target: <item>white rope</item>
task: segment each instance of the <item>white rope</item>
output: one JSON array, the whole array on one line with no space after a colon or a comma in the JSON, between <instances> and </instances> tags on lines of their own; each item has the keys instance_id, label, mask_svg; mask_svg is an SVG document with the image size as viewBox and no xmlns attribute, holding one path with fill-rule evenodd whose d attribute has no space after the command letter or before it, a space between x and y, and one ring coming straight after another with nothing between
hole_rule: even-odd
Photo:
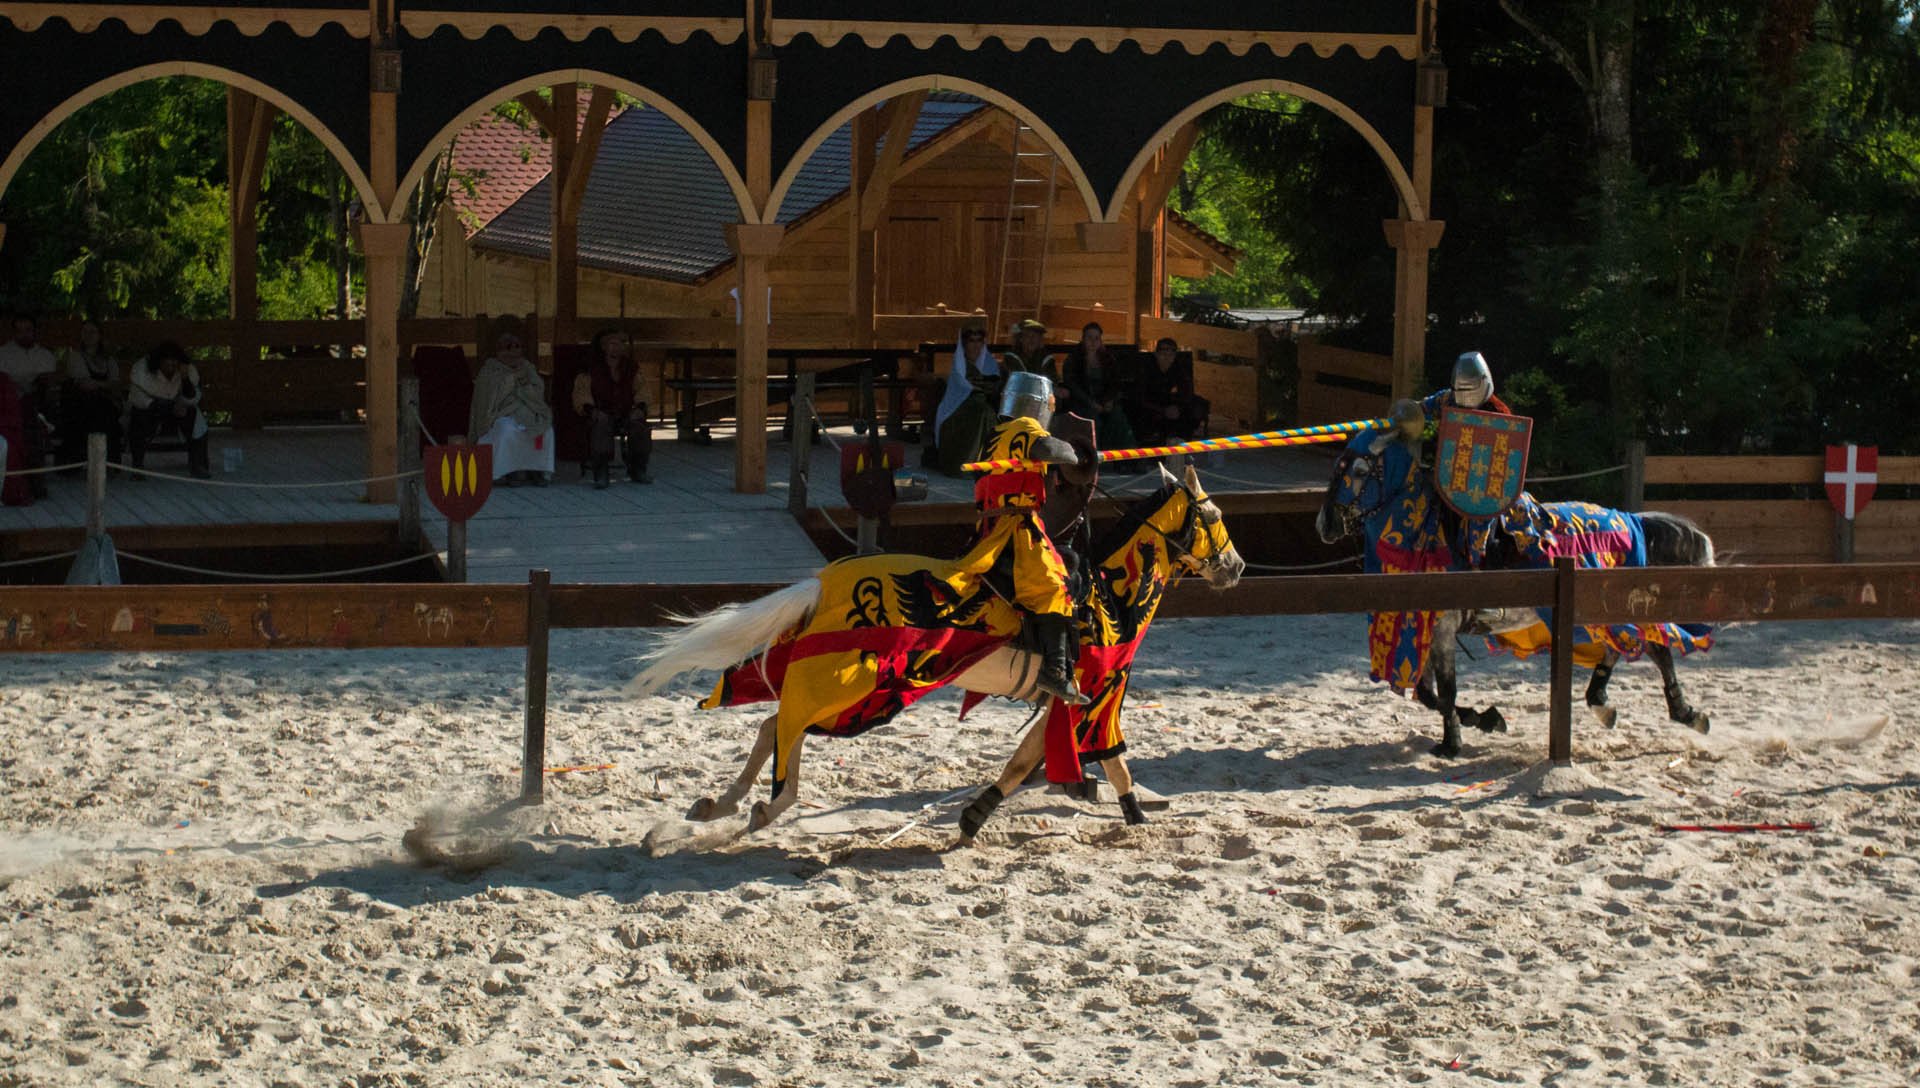
<instances>
[{"instance_id":1,"label":"white rope","mask_svg":"<svg viewBox=\"0 0 1920 1088\"><path fill-rule=\"evenodd\" d=\"M421 434L426 437L429 445L441 445L438 439L430 432L419 413L416 406L413 410L413 416Z\"/></svg>"},{"instance_id":2,"label":"white rope","mask_svg":"<svg viewBox=\"0 0 1920 1088\"><path fill-rule=\"evenodd\" d=\"M1528 476L1524 483L1531 484L1569 481L1596 477L1626 470L1630 467L1626 463L1583 473L1538 477Z\"/></svg>"},{"instance_id":3,"label":"white rope","mask_svg":"<svg viewBox=\"0 0 1920 1088\"><path fill-rule=\"evenodd\" d=\"M309 483L279 483L224 481L169 474L109 462L108 467L130 474L199 485L248 489L270 489L287 490L349 487L366 483L394 481L423 475L423 470L417 469L399 473L365 478Z\"/></svg>"},{"instance_id":4,"label":"white rope","mask_svg":"<svg viewBox=\"0 0 1920 1088\"><path fill-rule=\"evenodd\" d=\"M832 435L830 430L821 420L821 416L811 396L802 398L808 406L811 419L819 425L821 435L836 452L841 450L841 445ZM798 445L806 441L806 439L797 437L794 441Z\"/></svg>"},{"instance_id":5,"label":"white rope","mask_svg":"<svg viewBox=\"0 0 1920 1088\"><path fill-rule=\"evenodd\" d=\"M0 562L0 568L5 568L23 566L72 558L80 554L79 550L69 551L69 552L23 559L12 560Z\"/></svg>"},{"instance_id":6,"label":"white rope","mask_svg":"<svg viewBox=\"0 0 1920 1088\"><path fill-rule=\"evenodd\" d=\"M1360 563L1363 557L1359 554L1341 559L1321 563L1283 566L1253 563L1249 562L1244 565L1249 569L1280 572L1321 570L1339 566Z\"/></svg>"},{"instance_id":7,"label":"white rope","mask_svg":"<svg viewBox=\"0 0 1920 1088\"><path fill-rule=\"evenodd\" d=\"M176 563L120 550L117 554L121 559L133 559L156 566L189 573L270 582L294 580L320 580L389 569L436 557L436 553L430 552L384 563L340 570L308 573L260 573L217 570Z\"/></svg>"},{"instance_id":8,"label":"white rope","mask_svg":"<svg viewBox=\"0 0 1920 1088\"><path fill-rule=\"evenodd\" d=\"M88 463L84 461L60 464L39 468L18 470L3 472L6 477L37 475L57 473L77 468L85 468Z\"/></svg>"}]
</instances>

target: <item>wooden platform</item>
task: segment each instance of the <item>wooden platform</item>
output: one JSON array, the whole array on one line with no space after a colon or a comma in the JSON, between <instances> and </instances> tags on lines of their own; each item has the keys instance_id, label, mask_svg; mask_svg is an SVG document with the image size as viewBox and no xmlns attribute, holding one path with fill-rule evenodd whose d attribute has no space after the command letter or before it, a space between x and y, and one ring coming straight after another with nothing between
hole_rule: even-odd
<instances>
[{"instance_id":1,"label":"wooden platform","mask_svg":"<svg viewBox=\"0 0 1920 1088\"><path fill-rule=\"evenodd\" d=\"M771 433L768 491L756 496L732 492L733 443L724 427L709 446L675 440L669 427L656 430L651 486L625 482L616 466L614 486L597 492L572 463L561 463L551 487L496 488L485 509L469 525L469 576L472 581L524 581L529 568L547 567L556 582L779 582L802 578L822 565L820 552L787 512L790 444ZM364 503L360 485L278 490L230 486L255 483L298 484L355 479L365 474L365 441L357 426L214 432L211 443L214 480L135 479L123 472L109 471L107 523L124 549L131 540L219 540L230 547L244 537L266 544L344 534L359 537L398 520L395 506ZM1204 484L1217 493L1252 492L1296 506L1325 483L1329 455L1320 450L1279 449L1224 455L1201 469ZM20 553L74 548L86 517L83 472L53 476L48 498L27 507L0 507L0 539ZM919 447L908 446L909 466L929 480L928 500L899 507L899 518L964 516L971 502L971 482L919 468ZM811 506L841 509L837 450L823 440L810 453ZM1120 495L1143 493L1157 484L1157 473L1109 474L1104 484ZM446 525L429 503L423 512L424 530L433 546L445 550ZM149 469L186 476L184 454L152 456ZM828 430L834 442L858 442L849 427ZM228 450L240 451L236 471L224 471Z\"/></svg>"}]
</instances>

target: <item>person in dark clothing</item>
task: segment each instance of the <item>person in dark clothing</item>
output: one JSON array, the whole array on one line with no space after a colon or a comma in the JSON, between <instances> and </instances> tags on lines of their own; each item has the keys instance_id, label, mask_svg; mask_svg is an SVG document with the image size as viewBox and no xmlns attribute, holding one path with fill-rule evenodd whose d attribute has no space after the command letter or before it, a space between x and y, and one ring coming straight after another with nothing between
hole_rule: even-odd
<instances>
[{"instance_id":1,"label":"person in dark clothing","mask_svg":"<svg viewBox=\"0 0 1920 1088\"><path fill-rule=\"evenodd\" d=\"M625 436L624 462L629 481L652 484L653 478L648 471L652 441L648 407L637 391L637 366L625 334L608 328L596 334L592 342L592 364L576 378L572 398L574 409L589 420L589 460L596 490L610 487L610 467L619 437Z\"/></svg>"},{"instance_id":2,"label":"person in dark clothing","mask_svg":"<svg viewBox=\"0 0 1920 1088\"><path fill-rule=\"evenodd\" d=\"M66 352L63 360L64 380L62 436L65 442L64 459L70 462L86 460L87 435L98 432L106 436L108 461L118 463L122 457L123 435L121 422L125 409L125 391L120 381L119 365L105 345L100 325L91 319L81 324L78 344Z\"/></svg>"},{"instance_id":3,"label":"person in dark clothing","mask_svg":"<svg viewBox=\"0 0 1920 1088\"><path fill-rule=\"evenodd\" d=\"M1127 448L1135 444L1131 424L1126 411L1130 378L1112 351L1105 347L1103 329L1098 323L1088 323L1083 329L1082 340L1067 357L1062 368L1062 382L1067 392L1066 404L1070 412L1095 421L1097 439L1101 450Z\"/></svg>"},{"instance_id":4,"label":"person in dark clothing","mask_svg":"<svg viewBox=\"0 0 1920 1088\"><path fill-rule=\"evenodd\" d=\"M1129 408L1137 440L1144 445L1164 445L1198 438L1210 412L1210 402L1196 393L1192 361L1179 355L1176 342L1169 336L1156 341L1151 363L1135 380Z\"/></svg>"}]
</instances>

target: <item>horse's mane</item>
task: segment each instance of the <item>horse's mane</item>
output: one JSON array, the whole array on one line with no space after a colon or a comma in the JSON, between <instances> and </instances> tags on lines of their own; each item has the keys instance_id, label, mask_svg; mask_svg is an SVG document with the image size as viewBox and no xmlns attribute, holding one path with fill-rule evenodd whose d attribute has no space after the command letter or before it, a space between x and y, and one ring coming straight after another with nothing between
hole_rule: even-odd
<instances>
[{"instance_id":1,"label":"horse's mane","mask_svg":"<svg viewBox=\"0 0 1920 1088\"><path fill-rule=\"evenodd\" d=\"M1118 522L1100 534L1092 543L1089 557L1096 562L1106 562L1127 545L1146 522L1167 504L1173 492L1182 486L1177 482L1171 482L1129 505L1122 513Z\"/></svg>"}]
</instances>

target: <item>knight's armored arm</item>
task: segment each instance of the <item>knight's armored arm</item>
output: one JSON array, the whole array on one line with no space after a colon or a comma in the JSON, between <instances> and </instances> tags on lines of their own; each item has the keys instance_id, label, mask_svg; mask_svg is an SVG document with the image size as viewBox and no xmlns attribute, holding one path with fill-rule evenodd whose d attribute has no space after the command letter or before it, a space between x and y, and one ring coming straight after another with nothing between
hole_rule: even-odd
<instances>
[{"instance_id":1,"label":"knight's armored arm","mask_svg":"<svg viewBox=\"0 0 1920 1088\"><path fill-rule=\"evenodd\" d=\"M1035 441L1030 445L1027 455L1029 460L1051 465L1073 465L1078 463L1080 459L1073 446L1063 440L1050 436Z\"/></svg>"}]
</instances>

